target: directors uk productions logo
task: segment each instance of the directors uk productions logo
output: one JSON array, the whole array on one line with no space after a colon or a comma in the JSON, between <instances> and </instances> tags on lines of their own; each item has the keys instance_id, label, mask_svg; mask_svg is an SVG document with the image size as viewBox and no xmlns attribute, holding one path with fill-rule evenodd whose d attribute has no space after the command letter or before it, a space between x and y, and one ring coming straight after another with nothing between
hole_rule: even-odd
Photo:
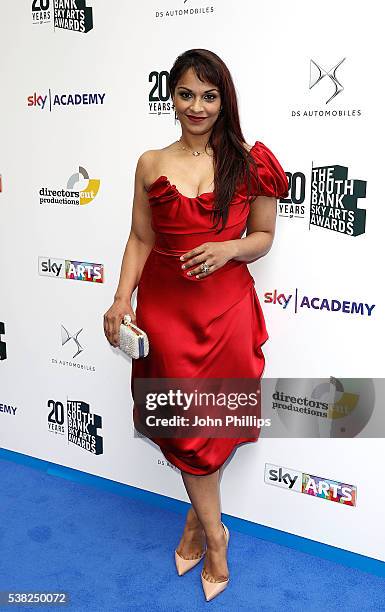
<instances>
[{"instance_id":1,"label":"directors uk productions logo","mask_svg":"<svg viewBox=\"0 0 385 612\"><path fill-rule=\"evenodd\" d=\"M79 205L85 205L91 203L96 197L98 193L100 185L100 180L90 177L85 167L79 166L78 171L71 175L67 181L66 188L52 190L47 187L41 187L39 191L39 200L40 204Z\"/></svg>"},{"instance_id":2,"label":"directors uk productions logo","mask_svg":"<svg viewBox=\"0 0 385 612\"><path fill-rule=\"evenodd\" d=\"M104 268L103 264L60 259L49 257L45 257L39 256L38 261L38 269L39 275L60 278L92 282L95 283L104 283Z\"/></svg>"},{"instance_id":3,"label":"directors uk productions logo","mask_svg":"<svg viewBox=\"0 0 385 612\"><path fill-rule=\"evenodd\" d=\"M67 429L67 441L95 455L103 454L103 437L96 431L102 427L102 417L90 411L90 404L80 400L67 400L66 402L49 398L47 405L49 410L48 417L48 430L55 434L65 435Z\"/></svg>"},{"instance_id":4,"label":"directors uk productions logo","mask_svg":"<svg viewBox=\"0 0 385 612\"><path fill-rule=\"evenodd\" d=\"M86 33L93 29L93 11L92 7L86 6L86 0L32 0L32 24L45 24L53 22L54 29L58 28L81 33Z\"/></svg>"},{"instance_id":5,"label":"directors uk productions logo","mask_svg":"<svg viewBox=\"0 0 385 612\"><path fill-rule=\"evenodd\" d=\"M357 489L355 485L348 484L334 480L306 473L285 467L266 463L265 465L264 480L265 484L273 485L291 491L297 492L338 503L349 506L356 506L357 494Z\"/></svg>"}]
</instances>

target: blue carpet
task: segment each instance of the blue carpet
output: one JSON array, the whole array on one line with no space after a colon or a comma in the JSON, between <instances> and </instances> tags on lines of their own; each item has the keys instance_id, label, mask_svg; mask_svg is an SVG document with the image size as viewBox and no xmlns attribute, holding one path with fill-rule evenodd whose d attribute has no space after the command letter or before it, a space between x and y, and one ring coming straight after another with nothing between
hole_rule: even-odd
<instances>
[{"instance_id":1,"label":"blue carpet","mask_svg":"<svg viewBox=\"0 0 385 612\"><path fill-rule=\"evenodd\" d=\"M0 459L1 514L0 529L0 591L69 592L70 603L62 609L74 611L108 611L195 612L201 610L295 612L335 610L383 611L385 607L385 579L378 576L236 531L228 519L231 534L228 559L231 581L225 592L209 603L204 600L199 573L203 563L181 578L174 569L173 550L183 530L184 516L180 513L87 484L64 479L21 463ZM1 610L59 610L62 606L27 606L0 607Z\"/></svg>"}]
</instances>

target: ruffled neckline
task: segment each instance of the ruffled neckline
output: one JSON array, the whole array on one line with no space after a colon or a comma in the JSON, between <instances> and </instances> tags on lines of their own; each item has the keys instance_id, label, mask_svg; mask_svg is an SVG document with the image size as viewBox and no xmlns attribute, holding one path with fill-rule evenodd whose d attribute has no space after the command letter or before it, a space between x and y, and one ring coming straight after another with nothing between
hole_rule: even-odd
<instances>
[{"instance_id":1,"label":"ruffled neckline","mask_svg":"<svg viewBox=\"0 0 385 612\"><path fill-rule=\"evenodd\" d=\"M164 185L171 191L178 196L185 199L190 200L204 200L210 198L214 195L215 191L205 192L197 196L193 197L186 196L180 192L176 185L170 183L169 178L165 175L160 175L157 179L156 178L146 191L149 195L159 185ZM249 151L251 153L260 141L256 141Z\"/></svg>"},{"instance_id":2,"label":"ruffled neckline","mask_svg":"<svg viewBox=\"0 0 385 612\"><path fill-rule=\"evenodd\" d=\"M167 176L161 175L151 184L147 191L148 191L149 195L158 184L162 184L166 185L169 189L173 190L177 195L185 199L194 200L214 195L214 191L206 192L194 197L190 197L185 195L180 192L176 185L171 184Z\"/></svg>"}]
</instances>

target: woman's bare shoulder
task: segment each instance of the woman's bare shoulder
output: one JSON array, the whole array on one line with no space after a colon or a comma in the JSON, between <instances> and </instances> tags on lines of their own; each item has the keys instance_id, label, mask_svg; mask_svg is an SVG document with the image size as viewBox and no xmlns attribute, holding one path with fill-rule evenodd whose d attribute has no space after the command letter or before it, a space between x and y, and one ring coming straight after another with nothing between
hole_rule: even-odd
<instances>
[{"instance_id":1,"label":"woman's bare shoulder","mask_svg":"<svg viewBox=\"0 0 385 612\"><path fill-rule=\"evenodd\" d=\"M167 166L168 156L172 148L175 143L162 148L156 149L150 149L145 151L139 156L137 164L137 171L141 176L141 178L146 189L148 188L159 175L163 166Z\"/></svg>"},{"instance_id":2,"label":"woman's bare shoulder","mask_svg":"<svg viewBox=\"0 0 385 612\"><path fill-rule=\"evenodd\" d=\"M138 161L138 166L142 168L146 172L155 166L164 160L171 151L175 144L175 142L162 148L156 149L150 149L145 151L139 156Z\"/></svg>"},{"instance_id":3,"label":"woman's bare shoulder","mask_svg":"<svg viewBox=\"0 0 385 612\"><path fill-rule=\"evenodd\" d=\"M153 161L161 157L166 153L166 154L172 149L175 147L175 142L174 142L162 148L154 149L150 149L143 152L139 157L139 159L146 161Z\"/></svg>"}]
</instances>

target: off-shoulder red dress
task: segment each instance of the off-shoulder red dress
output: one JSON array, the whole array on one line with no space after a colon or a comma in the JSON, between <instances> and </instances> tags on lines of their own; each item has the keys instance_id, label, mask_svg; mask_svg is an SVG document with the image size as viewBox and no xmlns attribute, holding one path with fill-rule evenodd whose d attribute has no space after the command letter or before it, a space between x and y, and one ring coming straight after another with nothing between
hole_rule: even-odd
<instances>
[{"instance_id":1,"label":"off-shoulder red dress","mask_svg":"<svg viewBox=\"0 0 385 612\"><path fill-rule=\"evenodd\" d=\"M149 338L150 350L148 356L132 361L131 390L134 394L134 378L260 378L264 372L265 360L261 347L269 337L261 307L254 286L254 280L245 262L230 260L223 267L200 279L187 276L187 270L182 270L179 256L206 241L223 241L241 238L246 228L249 206L245 205L247 191L246 184L240 184L229 207L229 215L225 229L216 235L212 228L213 222L210 213L213 202L213 192L204 193L194 198L186 197L164 176L159 176L149 188L148 195L152 218L152 227L156 235L155 243L145 263L138 287L136 315L137 325L145 330ZM224 463L238 443L257 441L258 437L250 438L151 438L160 448L165 458L182 471L197 475L212 474ZM251 192L254 197L260 195L286 197L288 190L287 177L276 157L262 142L256 141L250 151L257 163L258 175L251 164ZM134 402L133 416L135 424L136 410Z\"/></svg>"}]
</instances>

